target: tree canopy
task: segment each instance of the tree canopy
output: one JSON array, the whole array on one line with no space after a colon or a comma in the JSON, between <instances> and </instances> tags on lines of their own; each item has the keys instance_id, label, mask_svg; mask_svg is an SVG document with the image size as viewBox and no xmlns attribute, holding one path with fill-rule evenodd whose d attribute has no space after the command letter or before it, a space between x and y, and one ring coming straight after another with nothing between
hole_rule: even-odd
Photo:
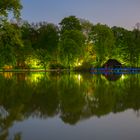
<instances>
[{"instance_id":1,"label":"tree canopy","mask_svg":"<svg viewBox=\"0 0 140 140\"><path fill-rule=\"evenodd\" d=\"M62 20L59 24L61 29L61 33L65 32L67 30L79 30L79 32L82 28L80 24L80 23L79 19L74 16L68 16L70 17L66 17L63 19Z\"/></svg>"},{"instance_id":2,"label":"tree canopy","mask_svg":"<svg viewBox=\"0 0 140 140\"><path fill-rule=\"evenodd\" d=\"M75 16L71 16L65 17L60 21L59 26L45 21L36 23L28 23L28 21L20 20L16 20L19 22L11 22L6 19L10 11L13 13L15 18L18 18L20 14L19 14L22 7L20 1L14 0L9 1L3 0L5 1L0 1L1 5L0 10L1 19L0 20L0 64L1 68L6 65L10 65L16 68L43 68L45 69L50 67L57 68L80 68L84 69L94 67L100 67L106 62L110 59L115 59L119 61L123 66L130 67L140 67L140 46L139 48L140 40L140 26L138 22L135 27L132 31L117 26L111 27L100 23L94 24L87 20L78 18Z\"/></svg>"},{"instance_id":3,"label":"tree canopy","mask_svg":"<svg viewBox=\"0 0 140 140\"><path fill-rule=\"evenodd\" d=\"M0 3L0 16L8 17L9 12L12 12L15 18L18 18L20 15L20 11L22 8L22 6L20 0L1 0Z\"/></svg>"}]
</instances>

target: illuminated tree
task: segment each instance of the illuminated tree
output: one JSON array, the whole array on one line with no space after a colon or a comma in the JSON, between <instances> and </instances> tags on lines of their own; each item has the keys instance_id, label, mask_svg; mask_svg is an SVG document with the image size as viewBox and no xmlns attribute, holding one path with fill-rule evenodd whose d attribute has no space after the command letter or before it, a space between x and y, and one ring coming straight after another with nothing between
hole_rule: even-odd
<instances>
[{"instance_id":1,"label":"illuminated tree","mask_svg":"<svg viewBox=\"0 0 140 140\"><path fill-rule=\"evenodd\" d=\"M112 57L113 53L114 45L114 38L112 30L106 25L96 24L98 25L93 26L91 33L91 35L92 41L95 46L95 51L97 56L96 58L98 67L99 65L100 67L103 63L103 62Z\"/></svg>"},{"instance_id":2,"label":"illuminated tree","mask_svg":"<svg viewBox=\"0 0 140 140\"><path fill-rule=\"evenodd\" d=\"M85 38L83 34L79 31L75 30L70 30L72 31L64 31L66 32L62 34L60 44L60 56L61 60L66 66L70 68L71 64L72 66L73 64L78 57L79 59L81 55L82 55L84 47L83 45L85 41Z\"/></svg>"},{"instance_id":3,"label":"illuminated tree","mask_svg":"<svg viewBox=\"0 0 140 140\"><path fill-rule=\"evenodd\" d=\"M70 16L65 18L60 22L60 41L59 46L60 56L61 60L65 66L70 68L70 66L72 66L76 59L80 58L83 52L83 47L85 42L85 38L82 32L82 27L80 23L79 19L74 16Z\"/></svg>"}]
</instances>

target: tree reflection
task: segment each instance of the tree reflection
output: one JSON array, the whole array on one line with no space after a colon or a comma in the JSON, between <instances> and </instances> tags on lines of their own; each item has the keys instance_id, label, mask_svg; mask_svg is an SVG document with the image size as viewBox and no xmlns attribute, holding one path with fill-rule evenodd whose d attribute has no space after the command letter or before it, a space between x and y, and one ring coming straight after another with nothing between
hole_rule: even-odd
<instances>
[{"instance_id":1,"label":"tree reflection","mask_svg":"<svg viewBox=\"0 0 140 140\"><path fill-rule=\"evenodd\" d=\"M9 128L13 126L14 122L22 121L30 117L34 117L38 118L45 119L59 115L63 122L74 125L78 122L93 116L101 117L102 116L110 113L111 112L115 113L124 111L127 109L133 109L136 113L137 117L140 107L140 93L139 95L140 87L140 75L136 74L131 75L124 75L115 81L109 81L102 75L94 75L86 73L85 74L73 73L68 74L60 73L49 73L36 76L36 73L32 74L26 74L14 73L8 78L3 75L0 75L0 135L0 139L6 140L9 134ZM18 132L14 137L14 139L21 139L21 133ZM32 80L31 77L38 77L37 80Z\"/></svg>"},{"instance_id":2,"label":"tree reflection","mask_svg":"<svg viewBox=\"0 0 140 140\"><path fill-rule=\"evenodd\" d=\"M85 102L84 101L84 93L81 85L80 87L78 83L79 82L75 81L79 79L74 79L76 78L72 75L69 76L65 75L64 77L63 75L63 79L62 77L60 81L59 92L60 90L59 95L60 103L61 117L63 121L71 124L75 124L80 118Z\"/></svg>"},{"instance_id":3,"label":"tree reflection","mask_svg":"<svg viewBox=\"0 0 140 140\"><path fill-rule=\"evenodd\" d=\"M121 73L117 74L111 73L109 74L104 74L104 75L108 81L116 81L120 79L122 75Z\"/></svg>"}]
</instances>

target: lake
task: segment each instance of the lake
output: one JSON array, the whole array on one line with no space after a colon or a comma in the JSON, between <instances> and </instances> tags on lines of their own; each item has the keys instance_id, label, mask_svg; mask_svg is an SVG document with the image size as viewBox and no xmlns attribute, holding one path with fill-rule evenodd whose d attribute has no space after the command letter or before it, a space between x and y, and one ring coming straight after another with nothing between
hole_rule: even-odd
<instances>
[{"instance_id":1,"label":"lake","mask_svg":"<svg viewBox=\"0 0 140 140\"><path fill-rule=\"evenodd\" d=\"M1 72L0 75L0 140L133 140L140 140L140 76L139 74L120 74L116 75L112 74L107 75L84 73L45 73L19 73Z\"/></svg>"}]
</instances>

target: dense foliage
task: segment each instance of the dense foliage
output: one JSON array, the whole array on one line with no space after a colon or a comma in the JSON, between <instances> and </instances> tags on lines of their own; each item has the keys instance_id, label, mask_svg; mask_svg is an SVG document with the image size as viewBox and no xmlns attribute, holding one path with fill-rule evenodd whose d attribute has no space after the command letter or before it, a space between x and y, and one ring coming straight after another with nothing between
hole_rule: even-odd
<instances>
[{"instance_id":1,"label":"dense foliage","mask_svg":"<svg viewBox=\"0 0 140 140\"><path fill-rule=\"evenodd\" d=\"M14 17L17 18L19 18L20 14L20 9L21 11L22 6L20 2L20 0L1 0L0 3L0 16L7 17L10 11L11 12L12 12Z\"/></svg>"},{"instance_id":2,"label":"dense foliage","mask_svg":"<svg viewBox=\"0 0 140 140\"><path fill-rule=\"evenodd\" d=\"M65 17L58 25L51 23L43 22L35 23L31 23L31 24L26 21L19 19L20 11L22 7L19 0L14 0L8 1L4 0L0 2L0 67L2 68L6 66L9 66L13 68L41 68L45 69L50 68L77 68L88 69L92 67L101 67L109 59L115 59L122 63L124 66L135 67L139 67L140 63L139 57L140 55L140 25L138 22L133 30L131 31L120 27L114 27L110 28L109 26L105 25L99 23L95 25L88 21L83 19L80 19L74 16ZM9 22L7 17L8 17L9 12L12 12L15 19L15 22Z\"/></svg>"}]
</instances>

